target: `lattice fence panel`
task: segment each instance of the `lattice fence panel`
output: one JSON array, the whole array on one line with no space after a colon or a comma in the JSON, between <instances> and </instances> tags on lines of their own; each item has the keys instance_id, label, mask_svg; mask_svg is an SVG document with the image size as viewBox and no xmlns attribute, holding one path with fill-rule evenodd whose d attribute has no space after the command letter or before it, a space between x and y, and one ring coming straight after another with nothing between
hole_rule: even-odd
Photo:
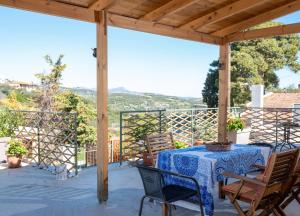
<instances>
[{"instance_id":1,"label":"lattice fence panel","mask_svg":"<svg viewBox=\"0 0 300 216\"><path fill-rule=\"evenodd\" d=\"M77 173L77 117L75 113L60 113L46 112L24 111L12 111L20 120L20 124L15 133L17 138L21 139L29 150L28 159L33 162L42 167L47 168L54 172L57 166L65 165L70 175Z\"/></svg>"},{"instance_id":2,"label":"lattice fence panel","mask_svg":"<svg viewBox=\"0 0 300 216\"><path fill-rule=\"evenodd\" d=\"M167 131L169 131L173 133L174 140L183 142L190 145L192 143L193 137L193 119L192 115L193 115L192 110L170 110L166 112L166 119Z\"/></svg>"}]
</instances>

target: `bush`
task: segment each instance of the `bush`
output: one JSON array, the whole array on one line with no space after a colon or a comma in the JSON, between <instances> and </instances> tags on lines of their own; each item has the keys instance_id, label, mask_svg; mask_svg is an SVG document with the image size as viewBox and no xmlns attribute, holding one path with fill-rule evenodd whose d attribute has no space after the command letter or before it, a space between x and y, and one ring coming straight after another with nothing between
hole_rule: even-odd
<instances>
[{"instance_id":1,"label":"bush","mask_svg":"<svg viewBox=\"0 0 300 216\"><path fill-rule=\"evenodd\" d=\"M0 111L0 137L13 137L15 129L21 124L22 120L21 116L14 113L10 111L5 109L5 110Z\"/></svg>"},{"instance_id":2,"label":"bush","mask_svg":"<svg viewBox=\"0 0 300 216\"><path fill-rule=\"evenodd\" d=\"M13 139L8 142L9 146L7 151L7 155L13 156L20 157L28 153L27 149L23 146L23 144L20 140L16 139Z\"/></svg>"}]
</instances>

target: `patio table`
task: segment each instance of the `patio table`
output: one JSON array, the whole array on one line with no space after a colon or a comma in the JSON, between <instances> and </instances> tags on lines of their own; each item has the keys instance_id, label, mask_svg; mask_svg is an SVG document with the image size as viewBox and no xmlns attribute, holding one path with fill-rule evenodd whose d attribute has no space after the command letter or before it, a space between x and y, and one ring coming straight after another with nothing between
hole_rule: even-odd
<instances>
[{"instance_id":1,"label":"patio table","mask_svg":"<svg viewBox=\"0 0 300 216\"><path fill-rule=\"evenodd\" d=\"M156 166L161 169L170 171L193 177L197 180L200 186L201 199L204 206L206 215L212 216L214 211L213 189L216 183L221 183L225 180L222 174L225 171L234 173L238 175L247 173L254 169L250 166L254 164L264 165L270 154L270 149L267 147L261 147L235 144L230 151L215 152L207 151L205 146L191 147L191 148L163 151L159 153ZM164 176L166 184L175 184L182 185L187 187L194 188L194 186L192 182L169 176Z\"/></svg>"}]
</instances>

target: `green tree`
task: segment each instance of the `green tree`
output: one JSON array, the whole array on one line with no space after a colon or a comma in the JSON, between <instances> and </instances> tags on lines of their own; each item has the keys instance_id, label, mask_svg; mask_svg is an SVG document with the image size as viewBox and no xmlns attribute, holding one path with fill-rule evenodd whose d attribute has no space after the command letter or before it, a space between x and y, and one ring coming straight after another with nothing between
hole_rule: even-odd
<instances>
[{"instance_id":1,"label":"green tree","mask_svg":"<svg viewBox=\"0 0 300 216\"><path fill-rule=\"evenodd\" d=\"M96 117L96 111L92 104L85 100L80 96L76 94L68 91L57 94L54 99L54 103L55 111L66 112L77 112L77 139L80 146L84 146L86 144L96 144L96 128L92 125L95 121Z\"/></svg>"},{"instance_id":2,"label":"green tree","mask_svg":"<svg viewBox=\"0 0 300 216\"><path fill-rule=\"evenodd\" d=\"M40 99L39 101L41 110L45 111L46 110L50 110L50 112L53 108L53 97L58 93L59 89L61 83L60 82L62 77L62 73L65 69L67 64L63 64L62 60L64 56L60 55L56 61L54 62L51 57L48 55L44 57L47 63L48 63L51 68L51 72L47 74L43 73L36 74L36 77L41 80L40 81L42 88L41 92L40 93Z\"/></svg>"},{"instance_id":3,"label":"green tree","mask_svg":"<svg viewBox=\"0 0 300 216\"><path fill-rule=\"evenodd\" d=\"M219 62L217 61L213 61L210 65L211 67L208 72L207 77L205 81L204 87L202 91L203 101L203 102L207 104L207 106L213 108L217 106L218 102L218 81L219 77L218 66Z\"/></svg>"},{"instance_id":4,"label":"green tree","mask_svg":"<svg viewBox=\"0 0 300 216\"><path fill-rule=\"evenodd\" d=\"M264 84L265 88L269 89L272 88L277 88L279 83L279 79L275 72L287 66L292 71L297 73L300 69L300 65L297 59L297 55L300 49L300 37L296 34L292 34L293 35L278 36L268 39L261 39L236 42L231 44L231 105L242 105L250 100L250 86L254 84ZM212 68L208 74L206 79L205 86L202 93L204 102L210 101L211 94L214 98L218 93L218 75L217 64L211 64ZM269 22L255 27L256 29L274 26L281 23ZM207 104L212 107L217 107L217 100L213 100L212 103Z\"/></svg>"}]
</instances>

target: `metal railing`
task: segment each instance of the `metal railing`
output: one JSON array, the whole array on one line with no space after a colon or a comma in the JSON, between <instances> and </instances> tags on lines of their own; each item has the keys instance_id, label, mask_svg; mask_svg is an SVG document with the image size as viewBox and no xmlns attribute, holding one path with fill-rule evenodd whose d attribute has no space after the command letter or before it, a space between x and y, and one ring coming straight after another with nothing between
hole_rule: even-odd
<instances>
[{"instance_id":1,"label":"metal railing","mask_svg":"<svg viewBox=\"0 0 300 216\"><path fill-rule=\"evenodd\" d=\"M138 159L142 157L142 153L146 150L144 143L136 139L136 133L144 127L150 125L153 129L146 132L149 134L163 132L172 132L175 140L180 141L192 146L196 139L200 139L203 141L216 141L218 134L218 109L214 108L200 108L196 109L155 110L145 111L125 111L120 113L120 159L126 160L131 159ZM300 123L300 109L294 108L243 108L233 107L228 112L228 118L235 116L239 116L245 121L249 135L248 143L261 142L273 144L275 147L280 145L285 142L296 144L300 143L300 127L293 126L285 127L285 123Z\"/></svg>"}]
</instances>

